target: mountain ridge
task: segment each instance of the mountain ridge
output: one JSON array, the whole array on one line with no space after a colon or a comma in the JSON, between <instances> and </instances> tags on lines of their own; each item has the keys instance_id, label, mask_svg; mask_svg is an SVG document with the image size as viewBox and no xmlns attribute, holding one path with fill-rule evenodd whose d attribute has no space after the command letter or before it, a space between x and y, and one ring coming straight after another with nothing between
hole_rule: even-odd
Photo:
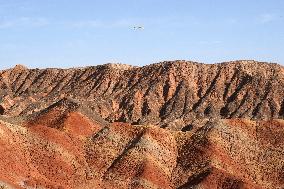
<instances>
[{"instance_id":1,"label":"mountain ridge","mask_svg":"<svg viewBox=\"0 0 284 189\"><path fill-rule=\"evenodd\" d=\"M284 102L282 98L284 78L284 69L282 65L251 61L238 61L216 64L200 64L195 62L179 61L171 61L140 67L129 67L129 65L108 64L77 69L28 69L20 66L16 69L5 70L0 72L0 86L2 90L0 96L3 100L1 105L5 107L6 115L16 115L32 113L45 108L38 101L44 101L45 106L50 105L58 99L69 97L80 101L85 100L93 101L92 105L100 107L102 117L112 121L124 121L136 123L159 123L164 120L172 121L179 118L191 116L204 118L218 116L224 118L244 117L265 119L269 118L282 118ZM245 111L249 106L253 106L251 110ZM252 102L252 98L256 100L256 104ZM261 111L270 111L265 114ZM273 87L273 95L270 93ZM244 111L238 111L241 107ZM250 88L254 90L249 92Z\"/></svg>"}]
</instances>

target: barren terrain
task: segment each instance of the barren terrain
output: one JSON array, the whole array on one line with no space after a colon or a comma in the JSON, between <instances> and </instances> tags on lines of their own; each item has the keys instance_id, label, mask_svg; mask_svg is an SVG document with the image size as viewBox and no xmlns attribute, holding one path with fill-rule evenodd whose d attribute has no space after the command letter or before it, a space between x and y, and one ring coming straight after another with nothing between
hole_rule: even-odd
<instances>
[{"instance_id":1,"label":"barren terrain","mask_svg":"<svg viewBox=\"0 0 284 189\"><path fill-rule=\"evenodd\" d=\"M90 67L66 69L29 69L21 65L0 72L0 187L7 188L96 189L122 189L126 188L171 189L284 189L284 67L276 64L252 61L236 61L217 64L206 64L184 61L170 61L139 67L120 64L108 64Z\"/></svg>"}]
</instances>

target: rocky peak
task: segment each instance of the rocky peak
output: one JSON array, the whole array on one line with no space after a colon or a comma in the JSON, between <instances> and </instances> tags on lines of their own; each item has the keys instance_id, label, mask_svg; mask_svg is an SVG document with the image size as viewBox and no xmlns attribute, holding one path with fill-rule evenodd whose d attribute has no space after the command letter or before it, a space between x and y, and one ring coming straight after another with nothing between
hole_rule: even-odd
<instances>
[{"instance_id":1,"label":"rocky peak","mask_svg":"<svg viewBox=\"0 0 284 189\"><path fill-rule=\"evenodd\" d=\"M20 64L19 64L15 65L15 67L13 69L13 71L20 71L27 70L29 69L25 66Z\"/></svg>"},{"instance_id":2,"label":"rocky peak","mask_svg":"<svg viewBox=\"0 0 284 189\"><path fill-rule=\"evenodd\" d=\"M114 70L122 70L122 71L126 70L130 70L134 68L137 68L137 66L127 65L129 64L115 63L106 63L108 64L101 65L101 67Z\"/></svg>"}]
</instances>

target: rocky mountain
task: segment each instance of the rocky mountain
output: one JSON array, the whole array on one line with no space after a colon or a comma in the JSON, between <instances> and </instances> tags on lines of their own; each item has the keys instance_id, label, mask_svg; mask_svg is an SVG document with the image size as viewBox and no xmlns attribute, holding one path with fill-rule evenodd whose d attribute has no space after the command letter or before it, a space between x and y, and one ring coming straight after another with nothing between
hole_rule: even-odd
<instances>
[{"instance_id":1,"label":"rocky mountain","mask_svg":"<svg viewBox=\"0 0 284 189\"><path fill-rule=\"evenodd\" d=\"M283 99L284 87L284 69L281 65L250 61L240 61L217 64L203 64L181 61L165 62L142 67L132 67L127 65L109 64L100 66L72 69L28 69L19 65L12 69L0 71L0 82L2 105L5 115L26 115L46 108L55 102L65 97L72 98L86 103L104 118L112 122L119 121L142 124L146 123L157 124L163 123L168 124L174 121L189 121L202 118L244 118L255 119L284 118L284 103Z\"/></svg>"},{"instance_id":2,"label":"rocky mountain","mask_svg":"<svg viewBox=\"0 0 284 189\"><path fill-rule=\"evenodd\" d=\"M122 188L139 188L184 189L188 188L215 189L280 189L284 188L284 150L283 146L284 128L284 67L277 64L252 61L238 61L216 64L205 64L183 61L171 61L140 67L119 64L109 64L92 67L65 69L29 69L20 65L0 72L0 136L0 187L7 188Z\"/></svg>"}]
</instances>

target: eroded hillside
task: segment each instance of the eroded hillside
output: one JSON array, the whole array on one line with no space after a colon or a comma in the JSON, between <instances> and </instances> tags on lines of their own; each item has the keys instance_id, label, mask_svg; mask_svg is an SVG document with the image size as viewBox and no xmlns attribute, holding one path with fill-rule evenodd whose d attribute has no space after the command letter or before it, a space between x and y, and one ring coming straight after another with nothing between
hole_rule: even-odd
<instances>
[{"instance_id":1,"label":"eroded hillside","mask_svg":"<svg viewBox=\"0 0 284 189\"><path fill-rule=\"evenodd\" d=\"M284 114L284 69L281 65L249 61L240 61L209 65L183 61L165 62L142 67L133 67L126 65L107 64L100 66L71 69L28 69L22 66L17 66L13 69L1 71L0 81L2 104L5 110L4 115L26 115L46 108L61 98L67 97L85 102L104 118L112 122L119 121L142 124L148 123L155 124L164 123L164 127L168 126L173 122L189 122L195 119L206 118L253 118L257 119L276 118L283 118Z\"/></svg>"},{"instance_id":2,"label":"eroded hillside","mask_svg":"<svg viewBox=\"0 0 284 189\"><path fill-rule=\"evenodd\" d=\"M284 69L281 65L250 61L239 61L217 64L204 64L182 61L162 63L141 67L117 64L107 64L101 66L71 69L29 69L19 65L14 68L0 72L0 97L1 101L0 116L0 188L62 188L67 189L108 188L191 189L280 189L284 188L284 150L283 146L284 128Z\"/></svg>"},{"instance_id":3,"label":"eroded hillside","mask_svg":"<svg viewBox=\"0 0 284 189\"><path fill-rule=\"evenodd\" d=\"M17 124L6 121L0 121L1 140L0 167L0 179L7 187L16 188L111 188L159 188L163 189L186 188L200 188L205 189L220 188L227 189L276 188L280 189L284 187L283 170L284 164L283 160L284 154L283 144L284 128L284 121L279 119L268 121L252 121L241 119L220 120L206 123L190 131L185 132L168 130L154 126L131 125L126 123L119 123L105 124L99 120L95 120L90 118L78 109L67 113L56 108L48 112L42 112L30 120L22 120ZM56 115L63 119L58 120Z\"/></svg>"}]
</instances>

